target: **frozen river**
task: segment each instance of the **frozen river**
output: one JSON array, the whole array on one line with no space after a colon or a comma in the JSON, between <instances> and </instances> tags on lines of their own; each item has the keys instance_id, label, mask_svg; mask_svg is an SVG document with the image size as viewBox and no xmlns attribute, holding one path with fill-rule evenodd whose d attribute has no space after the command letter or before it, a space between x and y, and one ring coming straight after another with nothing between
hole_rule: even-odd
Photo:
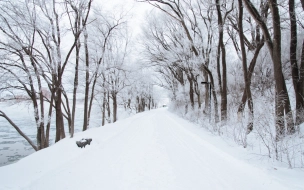
<instances>
[{"instance_id":1,"label":"frozen river","mask_svg":"<svg viewBox=\"0 0 304 190\"><path fill-rule=\"evenodd\" d=\"M18 134L18 133L4 118L0 117L0 167L9 164L13 163L26 156L34 152L34 150L23 137ZM23 104L25 103L12 105L7 102L0 102L0 109L6 113L21 129L30 139L36 143L36 131L37 131L32 111L33 110L31 105ZM94 111L94 108L92 112L90 127L96 127L100 126L101 120L100 115L100 111L96 107ZM82 113L83 109L81 105L78 105L76 114L77 114L75 125L75 132L78 132L82 130ZM50 144L54 144L55 130L54 120L51 125L50 138ZM68 132L67 125L66 123L66 132Z\"/></svg>"}]
</instances>

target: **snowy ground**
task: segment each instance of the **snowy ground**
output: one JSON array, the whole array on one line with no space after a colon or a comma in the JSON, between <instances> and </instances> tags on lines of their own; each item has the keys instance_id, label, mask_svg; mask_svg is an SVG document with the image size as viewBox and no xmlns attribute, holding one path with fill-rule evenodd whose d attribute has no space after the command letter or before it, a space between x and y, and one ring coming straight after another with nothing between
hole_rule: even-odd
<instances>
[{"instance_id":1,"label":"snowy ground","mask_svg":"<svg viewBox=\"0 0 304 190\"><path fill-rule=\"evenodd\" d=\"M13 163L28 155L33 154L34 150L28 143L4 118L0 117L0 167L6 165ZM35 121L33 115L33 109L31 105L25 102L16 103L13 101L9 101L5 102L0 102L0 107L20 128L24 133L28 135L33 142L36 143L36 128ZM83 102L78 102L76 109L75 132L82 131L83 119ZM99 127L101 122L101 109L97 106L93 106L91 114L90 128ZM50 133L50 145L54 144L55 130L56 132L54 112L53 114ZM118 118L123 119L135 114L135 113L128 111L130 110L126 111L122 108L118 108ZM68 130L66 128L66 136L69 136ZM46 114L48 111L48 107L46 107ZM65 125L67 126L67 122Z\"/></svg>"},{"instance_id":2,"label":"snowy ground","mask_svg":"<svg viewBox=\"0 0 304 190\"><path fill-rule=\"evenodd\" d=\"M0 167L0 189L27 189L31 190L52 189L113 189L117 190L168 189L176 190L215 189L235 190L240 189L276 189L304 189L304 172L298 169L293 170L277 167L251 160L248 151L239 147L231 147L219 137L212 136L204 129L190 123L163 109L159 109L136 115L113 124L77 133L73 139L67 138L44 150L35 153L11 165ZM75 141L86 137L93 138L92 144L83 149L76 147Z\"/></svg>"}]
</instances>

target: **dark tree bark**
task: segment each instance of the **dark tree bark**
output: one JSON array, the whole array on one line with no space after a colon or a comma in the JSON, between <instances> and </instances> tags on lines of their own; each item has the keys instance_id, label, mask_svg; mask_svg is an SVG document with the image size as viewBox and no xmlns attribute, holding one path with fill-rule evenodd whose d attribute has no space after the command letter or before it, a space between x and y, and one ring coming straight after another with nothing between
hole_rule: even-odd
<instances>
[{"instance_id":1,"label":"dark tree bark","mask_svg":"<svg viewBox=\"0 0 304 190\"><path fill-rule=\"evenodd\" d=\"M211 86L211 90L213 99L214 105L213 104L215 115L215 122L218 123L220 121L218 111L218 103L216 94L215 85L212 73L211 72L203 63L200 68L201 70L205 70L207 73L210 79Z\"/></svg>"},{"instance_id":2,"label":"dark tree bark","mask_svg":"<svg viewBox=\"0 0 304 190\"><path fill-rule=\"evenodd\" d=\"M253 129L253 120L254 114L253 105L253 101L251 96L250 83L247 67L247 59L245 47L243 32L243 7L242 0L238 0L239 15L238 22L239 34L241 51L242 55L242 61L244 77L245 84L245 88L247 99L248 107L250 112L249 115L249 122L247 126L247 132L245 133L249 134Z\"/></svg>"},{"instance_id":3,"label":"dark tree bark","mask_svg":"<svg viewBox=\"0 0 304 190\"><path fill-rule=\"evenodd\" d=\"M110 99L110 94L111 93L107 92L107 101L106 102L107 112L108 116L107 114L108 118L106 119L108 119L108 123L112 122L111 121L111 114Z\"/></svg>"},{"instance_id":4,"label":"dark tree bark","mask_svg":"<svg viewBox=\"0 0 304 190\"><path fill-rule=\"evenodd\" d=\"M303 108L304 104L304 95L300 90L303 85L303 83L301 83L300 77L302 77L297 62L297 24L295 8L295 4L294 0L289 0L289 6L290 26L290 60L293 83L296 99L296 122L294 122L298 125L301 124L303 120L301 117L301 109ZM292 131L295 129L293 128L289 129L287 129L288 134L292 134L296 131Z\"/></svg>"},{"instance_id":5,"label":"dark tree bark","mask_svg":"<svg viewBox=\"0 0 304 190\"><path fill-rule=\"evenodd\" d=\"M280 18L278 6L276 0L269 0L269 6L271 10L272 15L273 39L271 39L269 31L266 24L252 3L248 0L243 0L244 4L245 4L247 9L252 16L260 26L266 39L266 42L272 59L274 71L274 76L276 85L275 90L276 88L275 108L276 122L276 140L279 140L284 137L285 133L285 125L284 116L286 114L292 114L287 112L290 108L290 103L287 91L286 90L286 84L283 75L282 71L281 52L281 35ZM292 123L287 123L289 130L291 130L293 126Z\"/></svg>"},{"instance_id":6,"label":"dark tree bark","mask_svg":"<svg viewBox=\"0 0 304 190\"><path fill-rule=\"evenodd\" d=\"M145 110L146 102L145 104L145 99L141 94L141 112L144 112Z\"/></svg>"},{"instance_id":7,"label":"dark tree bark","mask_svg":"<svg viewBox=\"0 0 304 190\"><path fill-rule=\"evenodd\" d=\"M304 95L304 39L302 43L301 59L299 69L299 75L298 88L300 95L301 93L302 101L304 101ZM297 120L297 124L303 123L304 121L304 117L300 116L300 114L296 116L299 116ZM301 2L303 10L304 12L304 0L301 0ZM303 104L301 108L298 109L301 109L302 112L304 110L304 106ZM296 110L299 111L301 110Z\"/></svg>"},{"instance_id":8,"label":"dark tree bark","mask_svg":"<svg viewBox=\"0 0 304 190\"><path fill-rule=\"evenodd\" d=\"M89 63L89 59L88 42L88 35L85 26L84 31L84 36L85 58L86 73L85 78L85 91L84 108L84 116L83 121L84 119L83 126L83 131L87 130L88 126L88 111L89 89L90 84Z\"/></svg>"},{"instance_id":9,"label":"dark tree bark","mask_svg":"<svg viewBox=\"0 0 304 190\"><path fill-rule=\"evenodd\" d=\"M116 92L112 92L113 107L113 123L117 121L117 93Z\"/></svg>"},{"instance_id":10,"label":"dark tree bark","mask_svg":"<svg viewBox=\"0 0 304 190\"><path fill-rule=\"evenodd\" d=\"M209 101L211 101L209 97L209 89L208 85L205 85L205 105L204 112L206 113L209 108ZM203 69L203 74L205 82L209 82L209 80L207 72L204 70ZM208 67L207 64L206 67Z\"/></svg>"},{"instance_id":11,"label":"dark tree bark","mask_svg":"<svg viewBox=\"0 0 304 190\"><path fill-rule=\"evenodd\" d=\"M281 36L280 17L279 12L278 5L276 0L270 0L270 8L272 12L273 28L273 52L274 74L276 82L277 94L276 102L277 100L276 114L278 118L276 122L277 126L277 140L281 139L284 135L285 131L284 121L283 120L284 114L284 110L285 108L286 114L291 113L286 109L290 109L290 106L288 94L286 90L286 86L282 71L281 50ZM288 124L287 128L289 132L294 131L294 127L292 124Z\"/></svg>"},{"instance_id":12,"label":"dark tree bark","mask_svg":"<svg viewBox=\"0 0 304 190\"><path fill-rule=\"evenodd\" d=\"M300 69L300 78L298 84L299 88L299 92L300 92L303 99L304 95L304 41L303 39L302 45L301 58L300 67L299 71ZM302 123L304 122L304 118L303 117L299 118L302 120L297 120ZM304 109L304 105L301 109L303 110Z\"/></svg>"},{"instance_id":13,"label":"dark tree bark","mask_svg":"<svg viewBox=\"0 0 304 190\"><path fill-rule=\"evenodd\" d=\"M224 29L224 23L221 11L220 0L216 0L216 6L218 18L218 22L219 38L218 58L219 60L219 56L220 52L221 54L222 78L221 98L221 121L225 122L227 119L227 77L226 58L226 51L225 46L223 41Z\"/></svg>"},{"instance_id":14,"label":"dark tree bark","mask_svg":"<svg viewBox=\"0 0 304 190\"><path fill-rule=\"evenodd\" d=\"M140 111L140 105L139 96L136 96L136 113L139 113Z\"/></svg>"},{"instance_id":15,"label":"dark tree bark","mask_svg":"<svg viewBox=\"0 0 304 190\"><path fill-rule=\"evenodd\" d=\"M102 126L106 125L105 124L106 108L107 94L105 86L106 80L105 76L103 75L102 74L103 79L102 86L103 91L104 89L103 93L102 108Z\"/></svg>"},{"instance_id":16,"label":"dark tree bark","mask_svg":"<svg viewBox=\"0 0 304 190\"><path fill-rule=\"evenodd\" d=\"M81 43L80 45L80 41L78 38L77 43L75 48L76 52L75 69L74 83L73 94L72 107L71 126L69 127L70 129L70 137L73 138L74 134L74 127L76 107L77 93L78 85L79 81L78 77L79 69L79 63L80 49Z\"/></svg>"},{"instance_id":17,"label":"dark tree bark","mask_svg":"<svg viewBox=\"0 0 304 190\"><path fill-rule=\"evenodd\" d=\"M194 91L197 97L198 110L199 109L201 108L201 101L200 92L199 85L197 81L197 79L195 79L194 82ZM205 103L208 104L208 102ZM209 88L208 91L209 93Z\"/></svg>"},{"instance_id":18,"label":"dark tree bark","mask_svg":"<svg viewBox=\"0 0 304 190\"><path fill-rule=\"evenodd\" d=\"M65 138L65 131L64 126L63 115L61 107L62 103L62 97L61 81L59 82L57 82L55 96L55 101L56 119L56 133L55 142L57 142L62 139Z\"/></svg>"},{"instance_id":19,"label":"dark tree bark","mask_svg":"<svg viewBox=\"0 0 304 190\"><path fill-rule=\"evenodd\" d=\"M192 78L189 73L191 71L188 71L187 74L187 78L189 82L189 93L191 108L194 109L194 91L193 82Z\"/></svg>"},{"instance_id":20,"label":"dark tree bark","mask_svg":"<svg viewBox=\"0 0 304 190\"><path fill-rule=\"evenodd\" d=\"M106 92L104 92L103 95L102 112L102 126L106 125L105 124L105 120L106 110Z\"/></svg>"},{"instance_id":21,"label":"dark tree bark","mask_svg":"<svg viewBox=\"0 0 304 190\"><path fill-rule=\"evenodd\" d=\"M251 81L252 75L252 74L254 71L255 66L256 64L257 58L259 54L260 51L264 45L264 41L260 42L262 43L259 43L256 49L253 57L250 63L248 70L248 77L249 81ZM243 113L244 109L244 105L245 105L247 100L247 96L246 89L244 89L242 98L241 103L238 109L238 114L239 114Z\"/></svg>"},{"instance_id":22,"label":"dark tree bark","mask_svg":"<svg viewBox=\"0 0 304 190\"><path fill-rule=\"evenodd\" d=\"M243 36L245 43L251 51L255 49L254 55L250 63L248 70L248 78L251 83L252 74L254 71L254 70L258 56L260 51L264 45L264 37L263 35L261 39L260 28L260 27L259 25L256 26L255 37L253 33L252 34L252 43L250 43L246 36ZM247 99L246 89L244 89L242 98L241 103L238 109L238 115L240 115L243 113L244 109ZM267 13L269 8L268 6L263 6L263 3L261 3L262 10L261 11L261 15L265 20L269 14ZM238 31L238 28L234 27L237 31Z\"/></svg>"},{"instance_id":23,"label":"dark tree bark","mask_svg":"<svg viewBox=\"0 0 304 190\"><path fill-rule=\"evenodd\" d=\"M217 68L218 83L221 96L222 94L222 90L223 90L222 86L222 82L221 69L221 57L220 59L221 55L220 57L221 53L221 50L220 41L218 41L217 49L216 58L216 63L217 65L216 70Z\"/></svg>"}]
</instances>

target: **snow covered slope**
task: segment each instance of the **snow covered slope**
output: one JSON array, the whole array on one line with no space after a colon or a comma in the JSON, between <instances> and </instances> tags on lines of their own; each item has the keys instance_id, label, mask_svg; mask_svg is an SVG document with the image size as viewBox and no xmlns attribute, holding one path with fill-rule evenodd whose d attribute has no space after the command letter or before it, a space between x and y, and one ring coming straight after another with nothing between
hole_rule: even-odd
<instances>
[{"instance_id":1,"label":"snow covered slope","mask_svg":"<svg viewBox=\"0 0 304 190\"><path fill-rule=\"evenodd\" d=\"M77 133L73 139L65 139L47 149L35 153L11 165L0 167L0 189L4 189L55 190L100 189L115 190L170 189L174 190L217 189L231 190L244 189L265 189L269 190L292 189L304 189L304 172L294 170L274 169L270 167L261 167L250 163L236 154L246 154L245 149L231 148L219 138L212 136L202 129L172 114L165 109L159 109L139 114L107 126L91 129L85 132ZM93 142L84 149L77 148L75 141L82 138L92 138Z\"/></svg>"}]
</instances>

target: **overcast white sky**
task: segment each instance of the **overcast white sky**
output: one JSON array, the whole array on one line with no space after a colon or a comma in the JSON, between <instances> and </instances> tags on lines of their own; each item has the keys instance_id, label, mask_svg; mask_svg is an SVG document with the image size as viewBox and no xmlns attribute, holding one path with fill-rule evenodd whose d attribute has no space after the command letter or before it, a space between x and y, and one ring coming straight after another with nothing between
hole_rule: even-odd
<instances>
[{"instance_id":1,"label":"overcast white sky","mask_svg":"<svg viewBox=\"0 0 304 190\"><path fill-rule=\"evenodd\" d=\"M153 6L152 6L147 3L140 2L136 2L136 0L109 0L111 1L106 1L100 2L101 4L101 8L104 10L109 10L115 12L121 12L121 10L128 11L129 11L130 16L133 18L128 21L129 23L130 29L134 35L135 34L138 33L142 24L142 23L145 19L145 14L153 9ZM92 2L95 3L97 2ZM107 2L105 3L102 2Z\"/></svg>"}]
</instances>

